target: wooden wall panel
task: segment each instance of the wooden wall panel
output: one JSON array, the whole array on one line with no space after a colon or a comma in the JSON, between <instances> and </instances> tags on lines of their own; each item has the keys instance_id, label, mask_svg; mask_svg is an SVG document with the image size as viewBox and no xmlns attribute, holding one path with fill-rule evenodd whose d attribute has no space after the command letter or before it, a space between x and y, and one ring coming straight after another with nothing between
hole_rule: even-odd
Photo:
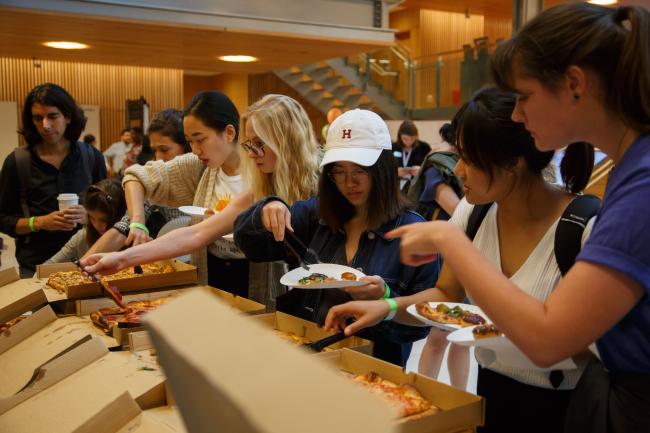
<instances>
[{"instance_id":1,"label":"wooden wall panel","mask_svg":"<svg viewBox=\"0 0 650 433\"><path fill-rule=\"evenodd\" d=\"M317 140L322 143L325 141L322 136L321 130L327 122L326 116L305 99L296 91L281 80L273 73L258 74L249 75L248 85L248 91L249 105L255 102L265 95L270 93L283 94L292 97L301 104L307 113L313 125Z\"/></svg>"},{"instance_id":2,"label":"wooden wall panel","mask_svg":"<svg viewBox=\"0 0 650 433\"><path fill-rule=\"evenodd\" d=\"M420 53L422 65L436 63L436 57L425 57L434 54L450 51L460 50L464 44L472 44L475 39L484 36L484 15L470 15L469 19L464 13L459 13L422 9L420 13ZM452 94L455 89L460 89L460 61L463 55L443 56L444 65L441 70L441 89L440 102L442 106L452 105ZM431 106L435 100L435 69L429 68L418 71L416 91L418 106Z\"/></svg>"},{"instance_id":3,"label":"wooden wall panel","mask_svg":"<svg viewBox=\"0 0 650 433\"><path fill-rule=\"evenodd\" d=\"M484 30L485 36L487 36L490 44L494 44L499 39L509 39L512 33L512 19L510 15L504 16L490 15L486 15L484 21Z\"/></svg>"},{"instance_id":4,"label":"wooden wall panel","mask_svg":"<svg viewBox=\"0 0 650 433\"><path fill-rule=\"evenodd\" d=\"M120 130L125 126L125 99L137 99L142 95L150 105L150 115L168 107L181 108L183 95L183 81L182 70L131 66L109 65L11 58L0 58L0 100L17 101L20 114L26 96L33 87L44 82L52 82L62 86L72 95L79 104L100 105L101 143L103 149L119 139Z\"/></svg>"},{"instance_id":5,"label":"wooden wall panel","mask_svg":"<svg viewBox=\"0 0 650 433\"><path fill-rule=\"evenodd\" d=\"M211 89L220 91L227 95L233 102L241 114L247 110L248 106L248 74L242 73L226 73L217 75L205 76L183 75L183 106L187 105L195 94L203 90Z\"/></svg>"}]
</instances>

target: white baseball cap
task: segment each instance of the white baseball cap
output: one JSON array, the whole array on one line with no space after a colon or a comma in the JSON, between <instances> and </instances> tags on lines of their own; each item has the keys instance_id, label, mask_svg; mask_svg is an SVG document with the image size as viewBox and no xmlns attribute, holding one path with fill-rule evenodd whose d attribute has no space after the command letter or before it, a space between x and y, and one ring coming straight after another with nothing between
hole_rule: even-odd
<instances>
[{"instance_id":1,"label":"white baseball cap","mask_svg":"<svg viewBox=\"0 0 650 433\"><path fill-rule=\"evenodd\" d=\"M330 126L328 130L324 156L319 167L338 161L348 161L366 167L374 165L383 150L392 150L392 141L386 124L380 116L369 110L355 109L346 112L339 116Z\"/></svg>"}]
</instances>

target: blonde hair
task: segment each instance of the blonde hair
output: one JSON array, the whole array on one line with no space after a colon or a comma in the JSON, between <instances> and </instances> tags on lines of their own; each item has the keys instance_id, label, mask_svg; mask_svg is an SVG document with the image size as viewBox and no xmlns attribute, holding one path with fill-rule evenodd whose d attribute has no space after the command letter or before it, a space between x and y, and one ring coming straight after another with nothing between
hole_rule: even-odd
<instances>
[{"instance_id":1,"label":"blonde hair","mask_svg":"<svg viewBox=\"0 0 650 433\"><path fill-rule=\"evenodd\" d=\"M277 94L268 94L253 104L241 118L240 143L248 140L245 129L246 122L250 121L255 132L263 143L266 151L271 151L277 156L273 172L269 174L261 172L250 158L245 155L245 151L241 146L242 160L242 174L246 183L250 186L256 201L271 195L276 195L290 204L296 201L306 199L316 194L318 189L319 165L322 152L314 134L312 124L303 107L291 97Z\"/></svg>"}]
</instances>

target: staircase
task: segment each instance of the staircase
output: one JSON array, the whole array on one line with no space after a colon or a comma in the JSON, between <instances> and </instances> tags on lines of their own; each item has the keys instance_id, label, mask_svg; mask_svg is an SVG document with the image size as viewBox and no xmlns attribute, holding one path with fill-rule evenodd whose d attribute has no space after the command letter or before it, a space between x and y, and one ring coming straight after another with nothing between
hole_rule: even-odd
<instances>
[{"instance_id":1,"label":"staircase","mask_svg":"<svg viewBox=\"0 0 650 433\"><path fill-rule=\"evenodd\" d=\"M364 75L359 72L360 66L350 62L349 58L338 58L314 64L295 66L286 69L274 71L277 76L287 84L296 90L315 107L325 115L331 107L339 107L344 110L359 108L372 110L389 119L402 119L405 115L405 108L403 103L394 99L392 95L383 88L381 84L366 79Z\"/></svg>"}]
</instances>

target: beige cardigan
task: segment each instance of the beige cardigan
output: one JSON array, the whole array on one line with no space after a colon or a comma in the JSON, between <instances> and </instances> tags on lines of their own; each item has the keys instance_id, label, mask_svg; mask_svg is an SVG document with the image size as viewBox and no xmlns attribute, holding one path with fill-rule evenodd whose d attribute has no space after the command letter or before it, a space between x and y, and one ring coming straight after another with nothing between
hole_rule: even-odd
<instances>
[{"instance_id":1,"label":"beige cardigan","mask_svg":"<svg viewBox=\"0 0 650 433\"><path fill-rule=\"evenodd\" d=\"M174 207L191 204L202 207L210 207L217 177L221 170L220 168L206 168L196 155L189 153L177 157L170 161L150 161L145 165L134 165L126 169L122 184L132 181L139 181L145 189L145 196L151 203L163 206ZM199 284L207 284L207 247L202 247L192 253L192 263L198 268ZM192 217L191 224L196 224L202 220L198 217Z\"/></svg>"}]
</instances>

